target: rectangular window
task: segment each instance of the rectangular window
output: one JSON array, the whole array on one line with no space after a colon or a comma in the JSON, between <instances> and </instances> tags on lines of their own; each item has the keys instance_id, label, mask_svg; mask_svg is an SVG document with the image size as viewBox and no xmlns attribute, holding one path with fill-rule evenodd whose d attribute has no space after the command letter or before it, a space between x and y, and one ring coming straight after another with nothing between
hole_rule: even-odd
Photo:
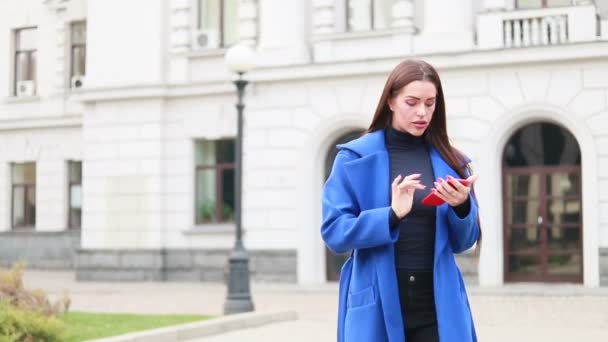
<instances>
[{"instance_id":1,"label":"rectangular window","mask_svg":"<svg viewBox=\"0 0 608 342\"><path fill-rule=\"evenodd\" d=\"M37 31L35 27L31 28L25 28L14 30L14 44L15 48L14 61L14 74L13 95L18 96L31 96L35 95L36 66L37 60L36 52L37 36L36 38Z\"/></svg>"},{"instance_id":2,"label":"rectangular window","mask_svg":"<svg viewBox=\"0 0 608 342\"><path fill-rule=\"evenodd\" d=\"M80 88L83 84L83 77L86 72L86 21L77 21L70 24L70 78L71 82L70 84L71 88Z\"/></svg>"},{"instance_id":3,"label":"rectangular window","mask_svg":"<svg viewBox=\"0 0 608 342\"><path fill-rule=\"evenodd\" d=\"M572 5L572 0L516 0L516 7L519 9L530 9L548 7L563 7Z\"/></svg>"},{"instance_id":4,"label":"rectangular window","mask_svg":"<svg viewBox=\"0 0 608 342\"><path fill-rule=\"evenodd\" d=\"M201 48L208 48L227 47L235 44L239 41L238 32L238 0L198 0L197 25L198 31L195 40L196 47Z\"/></svg>"},{"instance_id":5,"label":"rectangular window","mask_svg":"<svg viewBox=\"0 0 608 342\"><path fill-rule=\"evenodd\" d=\"M211 140L197 141L195 146L196 160L196 169L195 173L196 181L196 200L195 204L196 216L196 224L234 222L235 196L235 139L223 139L221 140Z\"/></svg>"},{"instance_id":6,"label":"rectangular window","mask_svg":"<svg viewBox=\"0 0 608 342\"><path fill-rule=\"evenodd\" d=\"M12 228L35 228L36 196L36 167L34 162L27 162L25 163L16 163L12 164L11 172L12 180Z\"/></svg>"},{"instance_id":7,"label":"rectangular window","mask_svg":"<svg viewBox=\"0 0 608 342\"><path fill-rule=\"evenodd\" d=\"M387 29L391 27L393 0L347 0L346 8L347 30L352 32L378 30Z\"/></svg>"},{"instance_id":8,"label":"rectangular window","mask_svg":"<svg viewBox=\"0 0 608 342\"><path fill-rule=\"evenodd\" d=\"M82 162L78 161L69 161L68 164L68 227L71 229L81 229L82 204Z\"/></svg>"}]
</instances>

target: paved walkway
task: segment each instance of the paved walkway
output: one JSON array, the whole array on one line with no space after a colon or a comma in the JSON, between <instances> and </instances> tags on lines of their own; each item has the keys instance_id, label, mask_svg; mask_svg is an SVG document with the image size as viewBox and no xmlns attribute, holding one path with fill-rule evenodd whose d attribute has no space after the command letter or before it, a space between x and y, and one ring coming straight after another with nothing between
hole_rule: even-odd
<instances>
[{"instance_id":1,"label":"paved walkway","mask_svg":"<svg viewBox=\"0 0 608 342\"><path fill-rule=\"evenodd\" d=\"M553 342L570 341L603 342L608 341L608 288L588 289L579 286L511 285L493 289L470 288L470 297L480 341L500 342L505 341L549 341ZM27 271L25 275L25 287L44 289L52 295L60 295L65 291L69 292L73 311L150 313L189 313L221 315L225 296L225 288L222 284L200 283L127 283L75 282L73 272L51 272ZM335 284L316 286L302 286L282 284L252 284L252 295L256 310L265 311L296 310L299 320L272 324L250 329L236 331L197 340L205 342L258 341L278 341L288 337L290 341L335 341L335 315L337 303L337 288Z\"/></svg>"}]
</instances>

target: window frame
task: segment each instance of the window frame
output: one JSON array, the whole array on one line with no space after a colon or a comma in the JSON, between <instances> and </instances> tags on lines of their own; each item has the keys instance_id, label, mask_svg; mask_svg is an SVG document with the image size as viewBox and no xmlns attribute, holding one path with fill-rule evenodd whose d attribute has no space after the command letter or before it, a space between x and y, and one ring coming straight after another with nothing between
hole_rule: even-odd
<instances>
[{"instance_id":1,"label":"window frame","mask_svg":"<svg viewBox=\"0 0 608 342\"><path fill-rule=\"evenodd\" d=\"M514 0L514 3L515 9L521 10L538 9L550 8L553 6L549 6L548 1L550 0L541 0L541 5L540 7L532 8L520 8L519 5L520 0ZM570 1L570 5L573 5L573 3L574 2Z\"/></svg>"},{"instance_id":2,"label":"window frame","mask_svg":"<svg viewBox=\"0 0 608 342\"><path fill-rule=\"evenodd\" d=\"M232 162L217 162L218 157L216 154L215 164L200 164L197 162L195 157L195 172L194 177L195 188L194 195L194 219L195 225L206 225L219 224L234 223L234 220L224 220L222 214L224 207L223 198L223 184L224 182L223 171L228 170L236 170L236 161ZM198 210L199 202L199 173L206 170L215 170L215 190L216 194L215 199L215 220L206 222L199 220L199 214ZM199 139L194 141L195 149L195 155L198 153L197 147L198 149L199 144L210 143L217 143L223 141L232 141L236 144L236 138L220 138L218 139Z\"/></svg>"},{"instance_id":3,"label":"window frame","mask_svg":"<svg viewBox=\"0 0 608 342\"><path fill-rule=\"evenodd\" d=\"M384 0L369 0L367 16L368 17L369 29L365 29L355 30L351 27L350 22L351 8L350 4L352 0L340 0L340 5L339 9L344 16L343 23L336 16L336 25L341 26L344 32L351 33L379 32L392 30L392 17L387 18L385 23L378 14L382 14L387 9L392 13L392 8L384 8L383 6L392 6L391 2ZM385 26L379 27L379 25L384 22Z\"/></svg>"},{"instance_id":4,"label":"window frame","mask_svg":"<svg viewBox=\"0 0 608 342\"><path fill-rule=\"evenodd\" d=\"M68 160L68 175L67 173L68 179L68 184L67 191L68 189L67 203L68 229L73 230L78 230L82 228L82 161L74 160ZM80 225L75 225L72 221L72 210L76 208L71 207L72 193L72 187L77 185L81 187L81 204L79 216L80 216ZM79 182L73 182L72 178L71 169L72 171L71 165L75 164L80 164L80 178Z\"/></svg>"},{"instance_id":5,"label":"window frame","mask_svg":"<svg viewBox=\"0 0 608 342\"><path fill-rule=\"evenodd\" d=\"M195 28L197 30L206 30L202 27L203 21L202 9L203 1L215 1L219 2L218 7L220 11L214 15L219 15L218 30L218 46L214 47L208 47L208 49L214 49L225 48L229 47L226 43L226 7L225 2L230 0L195 0L196 10L194 18ZM236 24L239 25L238 12L237 12ZM240 4L237 0L236 5L238 9Z\"/></svg>"},{"instance_id":6,"label":"window frame","mask_svg":"<svg viewBox=\"0 0 608 342\"><path fill-rule=\"evenodd\" d=\"M23 162L19 163L10 163L11 181L11 226L12 230L28 230L35 229L36 225L36 162ZM33 164L34 168L34 182L31 184L26 182L20 183L15 182L14 175L14 169L16 165ZM24 220L22 225L15 225L15 190L18 188L24 188L23 205L23 213ZM29 222L28 208L29 190L33 189L33 198L34 196L33 207L34 215L33 222Z\"/></svg>"},{"instance_id":7,"label":"window frame","mask_svg":"<svg viewBox=\"0 0 608 342\"><path fill-rule=\"evenodd\" d=\"M32 80L36 85L36 70L32 68L32 55L36 54L38 50L37 47L32 49L20 49L21 42L20 41L20 36L23 31L31 30L35 31L34 34L38 33L37 32L37 26L28 26L24 27L16 28L12 30L13 32L12 36L14 51L12 55L13 59L13 69L12 96L17 96L17 83L22 80L18 79L18 72L19 56L23 53L27 55L27 69L25 73L27 74L26 79L22 79L25 81ZM34 94L37 94L36 88L34 88Z\"/></svg>"},{"instance_id":8,"label":"window frame","mask_svg":"<svg viewBox=\"0 0 608 342\"><path fill-rule=\"evenodd\" d=\"M86 38L87 26L87 22L85 18L80 20L75 20L70 22L68 26L69 26L69 87L72 88L72 84L71 81L74 76L86 76L87 44ZM75 57L74 51L78 48L82 48L84 52L84 69L82 74L75 75L74 70ZM74 27L79 24L84 25L84 43L74 43Z\"/></svg>"}]
</instances>

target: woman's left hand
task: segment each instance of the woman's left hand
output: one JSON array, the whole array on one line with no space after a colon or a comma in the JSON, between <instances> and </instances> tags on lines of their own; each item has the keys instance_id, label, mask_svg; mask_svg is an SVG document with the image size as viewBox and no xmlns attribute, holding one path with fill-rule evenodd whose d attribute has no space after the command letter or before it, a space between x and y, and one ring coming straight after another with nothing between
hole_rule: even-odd
<instances>
[{"instance_id":1,"label":"woman's left hand","mask_svg":"<svg viewBox=\"0 0 608 342\"><path fill-rule=\"evenodd\" d=\"M431 190L435 194L446 202L452 207L456 207L462 204L467 200L473 184L477 179L479 177L477 175L473 175L465 179L470 183L466 186L462 184L452 176L448 176L446 180L439 178L434 184L435 188Z\"/></svg>"}]
</instances>

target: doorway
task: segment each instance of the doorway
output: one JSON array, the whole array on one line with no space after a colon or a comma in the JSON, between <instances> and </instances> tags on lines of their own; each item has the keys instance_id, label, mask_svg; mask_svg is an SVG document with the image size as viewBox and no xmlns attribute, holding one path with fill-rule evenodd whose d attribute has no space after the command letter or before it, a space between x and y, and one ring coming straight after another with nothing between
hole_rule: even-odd
<instances>
[{"instance_id":1,"label":"doorway","mask_svg":"<svg viewBox=\"0 0 608 342\"><path fill-rule=\"evenodd\" d=\"M528 124L517 131L510 138L505 147L502 160L503 168L503 208L504 274L506 282L532 281L537 282L568 282L583 283L583 244L581 174L581 155L578 143L569 131L558 125L546 122Z\"/></svg>"}]
</instances>

